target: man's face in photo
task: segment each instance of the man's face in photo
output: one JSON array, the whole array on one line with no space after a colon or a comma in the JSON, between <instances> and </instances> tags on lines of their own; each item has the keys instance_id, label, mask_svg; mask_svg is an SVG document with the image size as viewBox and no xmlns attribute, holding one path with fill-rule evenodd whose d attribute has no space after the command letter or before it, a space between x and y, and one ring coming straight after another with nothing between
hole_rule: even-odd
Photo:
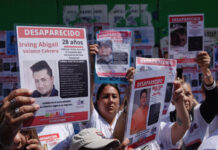
<instances>
[{"instance_id":1,"label":"man's face in photo","mask_svg":"<svg viewBox=\"0 0 218 150\"><path fill-rule=\"evenodd\" d=\"M53 81L54 81L53 77L52 77L49 75L47 70L45 69L43 69L39 71L33 73L33 77L35 82L36 89L39 91L42 96L50 96L51 93L53 88Z\"/></svg>"},{"instance_id":2,"label":"man's face in photo","mask_svg":"<svg viewBox=\"0 0 218 150\"><path fill-rule=\"evenodd\" d=\"M99 55L105 57L109 56L112 52L112 51L111 47L105 44L106 45L102 45L99 49Z\"/></svg>"}]
</instances>

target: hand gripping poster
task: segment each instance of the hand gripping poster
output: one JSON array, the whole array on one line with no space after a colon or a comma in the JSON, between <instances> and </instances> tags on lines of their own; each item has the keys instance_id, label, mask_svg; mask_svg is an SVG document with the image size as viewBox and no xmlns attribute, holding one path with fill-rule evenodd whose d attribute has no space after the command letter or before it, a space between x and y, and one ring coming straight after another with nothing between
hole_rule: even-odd
<instances>
[{"instance_id":1,"label":"hand gripping poster","mask_svg":"<svg viewBox=\"0 0 218 150\"><path fill-rule=\"evenodd\" d=\"M204 15L202 14L188 14L186 15L170 15L169 18L169 58L180 59L179 63L187 64L194 63L194 58L195 58L198 51L202 51L204 48Z\"/></svg>"},{"instance_id":2,"label":"hand gripping poster","mask_svg":"<svg viewBox=\"0 0 218 150\"><path fill-rule=\"evenodd\" d=\"M97 40L99 52L96 56L96 60L95 64L96 72L99 77L125 77L127 71L130 65L130 61L131 43L131 31L129 30L102 30L97 33Z\"/></svg>"},{"instance_id":3,"label":"hand gripping poster","mask_svg":"<svg viewBox=\"0 0 218 150\"><path fill-rule=\"evenodd\" d=\"M51 124L88 120L90 111L90 84L88 48L87 47L86 33L85 29L81 28L34 26L16 26L17 36L20 71L20 77L21 87L32 90L32 97L36 99L35 103L39 105L40 109L36 112L34 117L24 122L23 126L25 127L46 125Z\"/></svg>"},{"instance_id":4,"label":"hand gripping poster","mask_svg":"<svg viewBox=\"0 0 218 150\"><path fill-rule=\"evenodd\" d=\"M151 70L167 70L168 74L166 81L167 82L166 91L167 94L165 96L164 103L163 114L166 114L169 106L171 102L173 87L173 83L176 78L176 74L177 74L176 70L177 66L177 62L175 59L171 59L153 58L148 58L136 57L136 71L139 72L146 72L146 73Z\"/></svg>"},{"instance_id":5,"label":"hand gripping poster","mask_svg":"<svg viewBox=\"0 0 218 150\"><path fill-rule=\"evenodd\" d=\"M161 119L165 95L168 72L165 70L151 70L151 71L144 73L140 72L136 72L133 83L132 88L131 95L128 107L128 116L125 133L125 137L129 139L130 143L129 147L133 148L137 148L155 139L159 126L160 121Z\"/></svg>"}]
</instances>

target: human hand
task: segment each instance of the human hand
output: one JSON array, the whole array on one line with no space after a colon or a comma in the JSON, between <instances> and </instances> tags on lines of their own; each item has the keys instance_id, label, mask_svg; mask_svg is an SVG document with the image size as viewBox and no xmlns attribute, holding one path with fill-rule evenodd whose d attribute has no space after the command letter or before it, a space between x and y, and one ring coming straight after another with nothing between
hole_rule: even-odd
<instances>
[{"instance_id":1,"label":"human hand","mask_svg":"<svg viewBox=\"0 0 218 150\"><path fill-rule=\"evenodd\" d=\"M135 68L134 67L130 67L127 72L126 75L126 77L130 84L132 84L134 77L135 72Z\"/></svg>"},{"instance_id":2,"label":"human hand","mask_svg":"<svg viewBox=\"0 0 218 150\"><path fill-rule=\"evenodd\" d=\"M28 97L32 95L32 92L26 89L17 89L13 91L12 91L8 96L4 98L1 109L0 108L0 113L2 117L2 119L0 123L0 129L1 127L0 134L0 142L5 146L9 146L13 143L13 139L17 133L22 124L24 120L31 118L33 115L34 117L34 112L38 110L39 109L39 105L35 104L33 104L35 101L35 99L30 97Z\"/></svg>"},{"instance_id":3,"label":"human hand","mask_svg":"<svg viewBox=\"0 0 218 150\"><path fill-rule=\"evenodd\" d=\"M89 47L90 55L95 55L99 52L98 45L99 44L90 44Z\"/></svg>"},{"instance_id":4,"label":"human hand","mask_svg":"<svg viewBox=\"0 0 218 150\"><path fill-rule=\"evenodd\" d=\"M40 143L38 139L30 139L26 142L29 144L26 148L28 150L44 150L44 148Z\"/></svg>"},{"instance_id":5,"label":"human hand","mask_svg":"<svg viewBox=\"0 0 218 150\"><path fill-rule=\"evenodd\" d=\"M91 71L94 71L94 63L95 65L94 60L94 56L99 52L98 45L99 44L92 44L90 45L89 46L90 60L91 67Z\"/></svg>"},{"instance_id":6,"label":"human hand","mask_svg":"<svg viewBox=\"0 0 218 150\"><path fill-rule=\"evenodd\" d=\"M204 73L209 66L211 61L211 59L207 52L206 51L203 51L199 52L196 58L196 60L197 64L201 67L200 68L203 72Z\"/></svg>"},{"instance_id":7,"label":"human hand","mask_svg":"<svg viewBox=\"0 0 218 150\"><path fill-rule=\"evenodd\" d=\"M175 80L174 83L174 87L173 96L172 103L175 105L182 103L183 103L184 99L185 99L184 90L181 85L182 80Z\"/></svg>"},{"instance_id":8,"label":"human hand","mask_svg":"<svg viewBox=\"0 0 218 150\"><path fill-rule=\"evenodd\" d=\"M132 148L128 148L128 145L130 142L128 138L125 138L122 142L120 148L120 150L135 150Z\"/></svg>"}]
</instances>

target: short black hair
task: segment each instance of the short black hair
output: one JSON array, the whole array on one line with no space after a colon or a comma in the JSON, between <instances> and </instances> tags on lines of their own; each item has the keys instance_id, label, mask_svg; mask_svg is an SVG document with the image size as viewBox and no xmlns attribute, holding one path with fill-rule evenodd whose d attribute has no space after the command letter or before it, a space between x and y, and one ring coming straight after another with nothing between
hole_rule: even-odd
<instances>
[{"instance_id":1,"label":"short black hair","mask_svg":"<svg viewBox=\"0 0 218 150\"><path fill-rule=\"evenodd\" d=\"M99 48L102 47L104 47L106 45L112 49L112 41L110 40L103 40L105 41L100 41L98 42Z\"/></svg>"},{"instance_id":2,"label":"short black hair","mask_svg":"<svg viewBox=\"0 0 218 150\"><path fill-rule=\"evenodd\" d=\"M49 76L52 77L53 76L52 71L52 70L46 61L42 60L32 65L30 68L34 74L34 72L36 72L40 71L44 69L46 69Z\"/></svg>"},{"instance_id":3,"label":"short black hair","mask_svg":"<svg viewBox=\"0 0 218 150\"><path fill-rule=\"evenodd\" d=\"M142 89L144 90L141 90L140 95L140 99L142 95L144 93L148 94L147 93L147 89Z\"/></svg>"}]
</instances>

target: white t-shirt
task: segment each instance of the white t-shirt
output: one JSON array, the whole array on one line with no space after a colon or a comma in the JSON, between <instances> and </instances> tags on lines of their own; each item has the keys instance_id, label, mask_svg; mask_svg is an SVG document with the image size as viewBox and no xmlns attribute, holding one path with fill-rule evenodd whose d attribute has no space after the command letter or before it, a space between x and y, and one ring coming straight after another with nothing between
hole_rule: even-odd
<instances>
[{"instance_id":1,"label":"white t-shirt","mask_svg":"<svg viewBox=\"0 0 218 150\"><path fill-rule=\"evenodd\" d=\"M218 128L218 115L216 115L216 116L212 121L209 126L209 135L213 134Z\"/></svg>"},{"instance_id":2,"label":"white t-shirt","mask_svg":"<svg viewBox=\"0 0 218 150\"><path fill-rule=\"evenodd\" d=\"M161 149L162 150L168 150L172 147L173 143L172 145L171 134L171 128L173 124L172 122L162 122L164 121L160 122L160 126L156 137L157 142Z\"/></svg>"},{"instance_id":3,"label":"white t-shirt","mask_svg":"<svg viewBox=\"0 0 218 150\"><path fill-rule=\"evenodd\" d=\"M121 111L120 111L117 113L113 122L111 126L107 121L106 122L96 110L95 108L94 108L90 118L90 120L84 127L82 124L81 128L95 128L102 132L106 138L113 138L113 134L114 130L117 120L121 114L123 112Z\"/></svg>"},{"instance_id":4,"label":"white t-shirt","mask_svg":"<svg viewBox=\"0 0 218 150\"><path fill-rule=\"evenodd\" d=\"M203 142L200 146L198 150L202 150L209 149L218 150L218 129L212 134L210 134L212 135L205 140Z\"/></svg>"},{"instance_id":5,"label":"white t-shirt","mask_svg":"<svg viewBox=\"0 0 218 150\"><path fill-rule=\"evenodd\" d=\"M38 127L36 128L40 142L41 142L42 146L44 146L45 150L68 150L70 146L70 144L72 140L72 136L74 135L74 131L72 123L67 123L63 124L57 124L45 126Z\"/></svg>"},{"instance_id":6,"label":"white t-shirt","mask_svg":"<svg viewBox=\"0 0 218 150\"><path fill-rule=\"evenodd\" d=\"M179 141L178 141L176 145L174 145L172 144L171 135L171 128L173 124L172 122L168 123L161 122L159 134L157 137L158 144L159 144L162 149L179 149L184 141L185 146L189 148L193 147L191 146L199 145L202 141L208 137L209 133L209 124L205 121L200 113L200 104L198 104L198 105L194 107L193 118L190 128L188 129L183 137L184 138Z\"/></svg>"}]
</instances>

